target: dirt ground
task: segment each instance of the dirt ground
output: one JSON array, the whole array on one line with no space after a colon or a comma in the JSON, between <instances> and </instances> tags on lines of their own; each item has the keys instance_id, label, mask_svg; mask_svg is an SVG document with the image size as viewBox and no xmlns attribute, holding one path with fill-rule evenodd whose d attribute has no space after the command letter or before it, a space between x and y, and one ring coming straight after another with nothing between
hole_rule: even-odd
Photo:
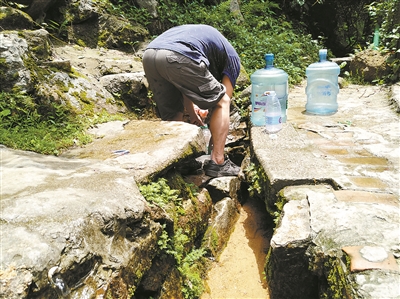
<instances>
[{"instance_id":1,"label":"dirt ground","mask_svg":"<svg viewBox=\"0 0 400 299\"><path fill-rule=\"evenodd\" d=\"M207 284L209 288L208 293L203 294L202 299L260 299L268 299L269 297L265 279L264 270L265 257L268 251L270 240L272 236L272 230L265 208L262 203L249 199L241 208L240 215L233 232L226 247L222 253L218 261L214 263L208 277Z\"/></svg>"}]
</instances>

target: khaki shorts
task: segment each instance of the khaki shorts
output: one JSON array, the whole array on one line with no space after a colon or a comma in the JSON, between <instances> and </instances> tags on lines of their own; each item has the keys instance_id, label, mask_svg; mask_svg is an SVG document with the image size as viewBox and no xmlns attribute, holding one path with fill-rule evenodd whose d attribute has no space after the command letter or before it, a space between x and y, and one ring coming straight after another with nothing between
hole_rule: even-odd
<instances>
[{"instance_id":1,"label":"khaki shorts","mask_svg":"<svg viewBox=\"0 0 400 299\"><path fill-rule=\"evenodd\" d=\"M143 65L146 77L150 89L153 93L153 99L156 103L160 117L164 120L170 120L179 112L183 112L184 110L182 94L186 95L192 102L202 109L209 109L214 107L224 95L226 91L225 87L209 72L205 63L198 64L192 60L176 52L161 49L157 50L153 49L147 49L143 56Z\"/></svg>"}]
</instances>

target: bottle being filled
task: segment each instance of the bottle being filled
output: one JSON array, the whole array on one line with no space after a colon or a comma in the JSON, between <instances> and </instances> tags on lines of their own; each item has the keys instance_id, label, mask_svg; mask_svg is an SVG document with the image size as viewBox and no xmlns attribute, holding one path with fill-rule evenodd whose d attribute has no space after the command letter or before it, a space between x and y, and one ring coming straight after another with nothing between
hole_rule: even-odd
<instances>
[{"instance_id":1,"label":"bottle being filled","mask_svg":"<svg viewBox=\"0 0 400 299\"><path fill-rule=\"evenodd\" d=\"M266 91L263 96L264 97L266 98L265 103L266 101L265 110L265 128L267 133L270 134L276 133L282 129L282 119L280 102L277 96L275 91Z\"/></svg>"},{"instance_id":2,"label":"bottle being filled","mask_svg":"<svg viewBox=\"0 0 400 299\"><path fill-rule=\"evenodd\" d=\"M265 55L265 68L255 71L251 76L252 89L251 96L252 109L251 116L251 121L254 126L265 126L265 102L266 98L262 95L267 91L275 91L276 95L280 102L281 110L282 122L286 122L288 94L288 74L281 69L274 67L274 54L269 53Z\"/></svg>"}]
</instances>

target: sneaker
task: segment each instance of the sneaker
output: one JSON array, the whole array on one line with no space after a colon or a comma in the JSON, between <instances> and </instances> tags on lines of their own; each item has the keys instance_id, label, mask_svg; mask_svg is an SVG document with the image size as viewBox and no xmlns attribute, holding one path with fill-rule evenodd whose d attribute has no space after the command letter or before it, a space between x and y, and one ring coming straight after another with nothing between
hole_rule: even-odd
<instances>
[{"instance_id":1,"label":"sneaker","mask_svg":"<svg viewBox=\"0 0 400 299\"><path fill-rule=\"evenodd\" d=\"M207 176L214 177L233 176L237 176L239 173L241 169L240 167L236 165L227 158L224 162L223 164L218 164L211 160L206 161L203 168Z\"/></svg>"}]
</instances>

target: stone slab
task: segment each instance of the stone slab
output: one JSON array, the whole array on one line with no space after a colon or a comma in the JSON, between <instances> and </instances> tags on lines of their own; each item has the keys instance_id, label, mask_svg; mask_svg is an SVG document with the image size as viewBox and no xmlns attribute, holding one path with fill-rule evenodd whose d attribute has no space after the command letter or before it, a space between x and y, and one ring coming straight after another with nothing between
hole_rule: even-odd
<instances>
[{"instance_id":1,"label":"stone slab","mask_svg":"<svg viewBox=\"0 0 400 299\"><path fill-rule=\"evenodd\" d=\"M154 121L142 121L121 122L109 123L101 125L91 131L97 138L94 142L82 148L73 149L63 154L64 157L86 159L93 159L103 161L108 165L112 165L120 167L129 171L138 183L150 180L153 174L159 174L167 170L179 160L192 156L198 156L205 151L206 146L202 131L197 126L181 122L172 122L156 120ZM126 154L115 154L113 151L124 150Z\"/></svg>"},{"instance_id":2,"label":"stone slab","mask_svg":"<svg viewBox=\"0 0 400 299\"><path fill-rule=\"evenodd\" d=\"M306 246L310 267L316 276L320 273L328 273L333 266L332 259L336 259L343 269L345 277L353 283L348 285L352 292L354 298L400 298L400 292L400 266L399 258L400 254L400 206L392 203L368 201L362 200L366 193L351 193L343 191L335 191L329 186L291 186L284 189L282 195L289 201L284 207L280 224L275 231L271 241L272 251L272 259L274 259L274 248L286 248L293 251L296 246L301 250ZM343 254L348 255L350 262L349 269L343 262ZM350 200L343 200L347 196L351 196ZM335 195L339 193L340 201ZM308 240L305 236L311 236ZM386 287L382 288L383 283Z\"/></svg>"},{"instance_id":3,"label":"stone slab","mask_svg":"<svg viewBox=\"0 0 400 299\"><path fill-rule=\"evenodd\" d=\"M48 288L48 275L50 268L59 267L62 272L75 273L80 265L88 271L80 269L75 276L76 281L92 271L99 276L91 280L108 281L113 271L97 271L96 269L116 269L127 267L136 267L139 259L141 268L151 263L150 247L154 247L162 226L148 217L149 209L137 186L138 180L143 182L176 164L176 162L198 153L204 152L205 142L200 129L195 126L181 123L136 121L138 122L108 124L97 131L97 140L84 148L77 148L65 153L62 157L48 156L0 147L1 173L1 229L0 282L0 298L25 298L30 291ZM96 284L85 286L84 292L95 292ZM115 155L113 150L126 150L123 155ZM134 272L141 269L130 269Z\"/></svg>"},{"instance_id":4,"label":"stone slab","mask_svg":"<svg viewBox=\"0 0 400 299\"><path fill-rule=\"evenodd\" d=\"M286 186L294 185L309 184L327 183L334 186L339 184L341 175L337 168L328 161L317 148L305 142L291 123L286 123L281 131L276 134L268 135L263 127L251 127L251 141L255 157L266 173L273 189L277 192Z\"/></svg>"}]
</instances>

